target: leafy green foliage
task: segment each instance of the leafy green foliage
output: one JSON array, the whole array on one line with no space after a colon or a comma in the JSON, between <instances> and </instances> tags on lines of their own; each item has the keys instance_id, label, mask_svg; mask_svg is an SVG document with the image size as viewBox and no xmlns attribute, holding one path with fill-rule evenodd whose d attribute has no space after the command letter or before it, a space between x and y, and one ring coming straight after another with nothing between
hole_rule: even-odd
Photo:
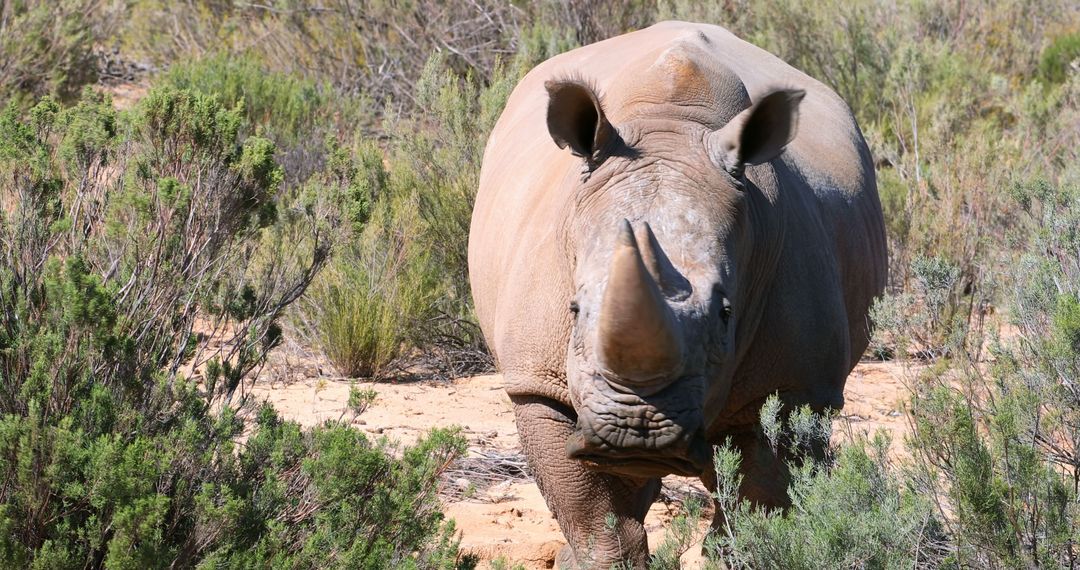
<instances>
[{"instance_id":1,"label":"leafy green foliage","mask_svg":"<svg viewBox=\"0 0 1080 570\"><path fill-rule=\"evenodd\" d=\"M250 56L228 56L220 54L199 60L174 64L157 81L158 85L165 85L200 94L216 96L224 107L240 109L248 124L262 127L282 144L294 143L300 137L307 136L328 120L327 116L331 108L327 90L295 76L269 70Z\"/></svg>"},{"instance_id":2,"label":"leafy green foliage","mask_svg":"<svg viewBox=\"0 0 1080 570\"><path fill-rule=\"evenodd\" d=\"M333 265L314 286L305 309L305 328L343 375L350 376L384 376L397 363L422 349L429 364L453 377L492 366L474 318L468 284L467 237L486 136L494 124L514 83L535 61L552 55L544 50L559 48L559 41L543 42L540 34L529 42L533 46L505 67L498 67L491 83L485 86L471 77L459 78L438 55L426 63L415 97L431 114L422 121L402 118L388 124L390 142L386 151L363 139L350 149L332 144L328 151L333 177L322 181L316 192L339 197L328 201L343 204L355 222L342 224L343 236Z\"/></svg>"},{"instance_id":3,"label":"leafy green foliage","mask_svg":"<svg viewBox=\"0 0 1080 570\"><path fill-rule=\"evenodd\" d=\"M786 511L758 509L738 498L738 489L742 482L740 454L729 443L717 448L714 460L718 485L713 497L723 512L721 527L706 538L706 551L711 562L729 568L905 568L930 566L940 559L942 535L928 498L912 492L887 457L889 439L881 432L870 441L860 437L837 449L829 448L829 419L802 407L780 420L775 396L762 411L762 426L786 447L805 450L796 454L790 467L793 476L789 491L792 504ZM829 451L822 456L809 450L823 447Z\"/></svg>"},{"instance_id":4,"label":"leafy green foliage","mask_svg":"<svg viewBox=\"0 0 1080 570\"><path fill-rule=\"evenodd\" d=\"M349 377L376 376L384 373L417 340L412 332L430 308L437 290L430 275L436 270L422 246L415 204L409 201L410 196L392 195L390 174L384 167L381 151L375 145L361 145L354 154L336 147L330 149L331 173L312 190L318 194L339 197L321 198L330 203L344 204L344 218L340 227L342 244L331 267L315 283L305 304L305 327L339 372Z\"/></svg>"},{"instance_id":5,"label":"leafy green foliage","mask_svg":"<svg viewBox=\"0 0 1080 570\"><path fill-rule=\"evenodd\" d=\"M454 525L444 522L437 503L438 474L463 450L464 440L454 431L436 431L413 446L400 449L385 441L372 441L351 428L332 423L306 432L264 405L244 446L235 444L245 427L244 385L281 337L280 314L302 293L328 258L327 228L336 223L316 209L294 208L280 190L285 177L270 139L242 134L242 107L226 108L213 97L167 87L153 90L132 113L117 113L106 98L88 91L78 104L65 108L46 98L23 118L13 105L0 118L0 464L0 566L41 568L276 567L454 568L458 562ZM359 413L372 397L360 393L354 407ZM211 347L207 335L223 339Z\"/></svg>"},{"instance_id":6,"label":"leafy green foliage","mask_svg":"<svg viewBox=\"0 0 1080 570\"><path fill-rule=\"evenodd\" d=\"M1042 53L1039 64L1039 73L1046 82L1056 84L1064 82L1070 73L1070 69L1080 58L1080 33L1075 32L1055 37Z\"/></svg>"},{"instance_id":7,"label":"leafy green foliage","mask_svg":"<svg viewBox=\"0 0 1080 570\"><path fill-rule=\"evenodd\" d=\"M701 501L692 495L681 506L679 514L671 520L660 544L655 546L649 560L648 566L650 570L658 570L677 569L681 568L681 556L688 551L700 537L699 522L704 511Z\"/></svg>"},{"instance_id":8,"label":"leafy green foliage","mask_svg":"<svg viewBox=\"0 0 1080 570\"><path fill-rule=\"evenodd\" d=\"M1070 2L745 2L390 2L330 0L321 4L139 1L119 4L68 0L0 3L0 364L0 476L10 484L0 486L0 565L48 567L248 566L452 566L453 532L428 510L431 466L392 459L409 455L334 425L307 432L264 411L245 445L236 447L246 383L285 333L279 318L289 308L300 328L347 376L383 375L418 355L449 375L490 366L472 316L466 277L467 229L485 138L517 78L552 54L671 17L722 24L835 88L853 108L874 155L891 259L890 294L875 307L875 353L885 358L917 356L931 363L913 387L913 461L898 471L884 459L880 441L859 441L794 468L792 510L766 514L732 503L739 457L729 447L719 450L720 500L731 507L714 553L736 567L1062 567L1075 565L1080 407L1073 385L1080 369L1080 280L1077 259L1080 93L1075 63L1080 12ZM103 95L79 91L97 75L95 49L109 49L164 69L147 98L132 112L117 112ZM773 450L820 441L826 425L805 411L782 418L778 400L761 417ZM354 456L382 474L409 493L397 496L341 458ZM985 333L995 316L1012 321L1000 339ZM438 434L426 452L440 459L451 446ZM397 518L407 504L420 509L417 526ZM360 390L348 402L356 414L371 402ZM653 562L670 568L675 550L664 547ZM370 515L392 522L356 522Z\"/></svg>"},{"instance_id":9,"label":"leafy green foliage","mask_svg":"<svg viewBox=\"0 0 1080 570\"><path fill-rule=\"evenodd\" d=\"M871 310L871 317L877 328L872 345L876 354L885 356L910 355L925 359L934 359L960 353L971 347L976 354L982 340L982 312L993 289L988 283L980 292L964 291L970 285L961 281L962 269L944 258L919 256L912 260L911 272L914 282L910 290L899 294L886 295L876 300ZM891 335L891 339L884 339L883 335Z\"/></svg>"},{"instance_id":10,"label":"leafy green foliage","mask_svg":"<svg viewBox=\"0 0 1080 570\"><path fill-rule=\"evenodd\" d=\"M10 100L30 104L38 97L50 95L69 100L76 98L84 85L94 82L97 78L96 58L93 50L101 18L99 2L95 0L64 0L56 2L32 0L3 3L0 7L0 103L5 104Z\"/></svg>"},{"instance_id":11,"label":"leafy green foliage","mask_svg":"<svg viewBox=\"0 0 1080 570\"><path fill-rule=\"evenodd\" d=\"M994 341L990 348L995 360L983 366L966 351L956 366L927 371L912 397L912 413L915 420L912 447L917 455L912 484L939 499L945 530L955 544L947 563L961 567L1067 567L1076 563L1075 541L1078 535L1077 483L1076 472L1080 400L1071 384L1077 370L1076 333L1079 321L1076 299L1080 284L1075 255L1080 241L1074 228L1080 217L1076 189L1037 182L1016 185L1012 192L1020 208L1030 214L1021 244L1023 254L1010 279L1013 284L1012 319L1019 333L1017 342Z\"/></svg>"},{"instance_id":12,"label":"leafy green foliage","mask_svg":"<svg viewBox=\"0 0 1080 570\"><path fill-rule=\"evenodd\" d=\"M357 415L361 415L377 398L377 391L370 389L359 389L351 385L347 403L347 408Z\"/></svg>"}]
</instances>

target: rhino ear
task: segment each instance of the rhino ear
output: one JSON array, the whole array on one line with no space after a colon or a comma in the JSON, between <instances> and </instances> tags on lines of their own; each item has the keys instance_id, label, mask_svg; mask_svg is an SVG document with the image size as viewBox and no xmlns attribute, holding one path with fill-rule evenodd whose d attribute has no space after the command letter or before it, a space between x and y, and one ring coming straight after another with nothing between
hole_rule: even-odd
<instances>
[{"instance_id":1,"label":"rhino ear","mask_svg":"<svg viewBox=\"0 0 1080 570\"><path fill-rule=\"evenodd\" d=\"M613 128L607 119L596 91L587 83L578 79L550 80L544 83L549 95L547 114L547 124L551 137L560 148L569 147L574 155L585 158L590 166L600 163L603 158L602 153L611 137Z\"/></svg>"},{"instance_id":2,"label":"rhino ear","mask_svg":"<svg viewBox=\"0 0 1080 570\"><path fill-rule=\"evenodd\" d=\"M744 167L769 161L779 155L796 134L798 119L798 107L805 94L802 89L773 91L736 116L726 125L714 133L710 142L712 154L717 164L737 178L742 176Z\"/></svg>"}]
</instances>

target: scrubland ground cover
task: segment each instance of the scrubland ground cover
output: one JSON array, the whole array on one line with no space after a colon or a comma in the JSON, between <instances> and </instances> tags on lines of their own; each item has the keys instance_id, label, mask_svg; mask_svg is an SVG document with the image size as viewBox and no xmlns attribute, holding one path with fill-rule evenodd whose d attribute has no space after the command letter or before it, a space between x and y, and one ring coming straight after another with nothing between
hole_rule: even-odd
<instances>
[{"instance_id":1,"label":"scrubland ground cover","mask_svg":"<svg viewBox=\"0 0 1080 570\"><path fill-rule=\"evenodd\" d=\"M464 446L454 431L436 432L410 449L370 439L341 423L305 430L247 402L246 388L283 335L294 335L322 351L343 376L384 377L413 369L450 377L491 367L471 311L464 251L484 141L514 83L534 64L569 48L673 17L722 24L836 89L852 106L875 156L892 262L888 295L873 309L877 332L869 358L919 359L929 364L911 386L909 459L897 464L880 438L854 441L799 466L792 488L793 508L786 512L758 512L731 496L738 457L722 448L716 456L727 523L708 543L715 563L747 568L1074 567L1080 554L1080 140L1080 7L1065 1L937 2L766 2L602 1L300 2L0 1L0 535L0 567L461 567L472 563L457 553L453 524L442 520L435 496L439 474ZM150 93L131 110L117 112L97 88L105 59L138 63ZM769 409L763 428L779 437L822 438L821 422L800 411ZM657 550L656 567L672 567L688 529Z\"/></svg>"}]
</instances>

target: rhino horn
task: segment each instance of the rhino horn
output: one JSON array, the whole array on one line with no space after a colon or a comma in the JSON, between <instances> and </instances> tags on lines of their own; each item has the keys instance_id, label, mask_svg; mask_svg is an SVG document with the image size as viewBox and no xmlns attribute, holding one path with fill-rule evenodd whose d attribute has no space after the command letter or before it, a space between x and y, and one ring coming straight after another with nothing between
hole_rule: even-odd
<instances>
[{"instance_id":1,"label":"rhino horn","mask_svg":"<svg viewBox=\"0 0 1080 570\"><path fill-rule=\"evenodd\" d=\"M601 364L618 379L633 383L647 383L668 377L677 372L682 362L683 345L674 314L665 300L657 283L646 266L629 221L624 220L620 228L618 240L613 257L599 317L599 356Z\"/></svg>"},{"instance_id":2,"label":"rhino horn","mask_svg":"<svg viewBox=\"0 0 1080 570\"><path fill-rule=\"evenodd\" d=\"M635 232L639 250L646 268L649 273L659 286L666 299L685 299L690 293L690 283L678 271L672 264L660 245L650 225L645 221L642 229Z\"/></svg>"}]
</instances>

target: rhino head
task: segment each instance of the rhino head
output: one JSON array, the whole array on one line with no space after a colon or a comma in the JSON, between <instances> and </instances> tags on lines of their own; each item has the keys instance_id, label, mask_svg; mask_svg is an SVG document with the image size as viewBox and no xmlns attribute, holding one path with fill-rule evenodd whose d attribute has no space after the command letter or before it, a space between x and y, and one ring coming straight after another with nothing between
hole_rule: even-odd
<instances>
[{"instance_id":1,"label":"rhino head","mask_svg":"<svg viewBox=\"0 0 1080 570\"><path fill-rule=\"evenodd\" d=\"M566 443L567 456L583 461L590 469L637 477L654 477L674 473L698 477L711 465L711 450L706 438L707 406L722 406L728 392L740 320L753 300L753 218L764 198L749 196L755 191L744 175L744 167L773 160L794 137L801 90L777 90L752 104L740 83L726 108L703 120L689 120L669 103L651 104L647 93L620 107L618 125L610 121L596 89L583 80L548 81L547 125L554 142L582 159L582 171L567 232L575 289L570 306L573 322L566 364L568 391L577 416L575 430Z\"/></svg>"}]
</instances>

